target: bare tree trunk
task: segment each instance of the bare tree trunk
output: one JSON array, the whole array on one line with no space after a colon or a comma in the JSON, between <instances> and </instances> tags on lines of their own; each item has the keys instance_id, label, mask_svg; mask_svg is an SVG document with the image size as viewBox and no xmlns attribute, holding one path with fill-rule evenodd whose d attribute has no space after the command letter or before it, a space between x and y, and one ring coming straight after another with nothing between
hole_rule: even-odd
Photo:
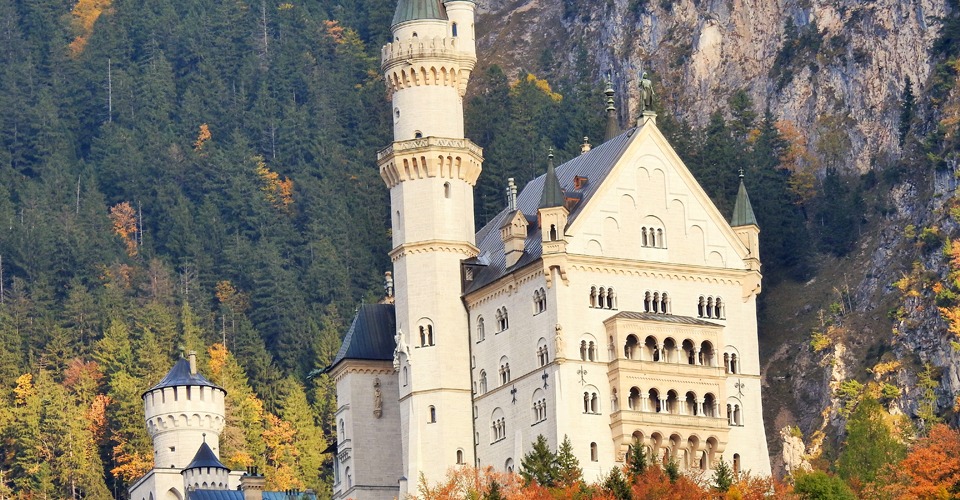
<instances>
[{"instance_id":1,"label":"bare tree trunk","mask_svg":"<svg viewBox=\"0 0 960 500\"><path fill-rule=\"evenodd\" d=\"M81 177L82 176L78 175L78 179L76 193L76 214L79 214L80 194L81 182Z\"/></svg>"},{"instance_id":2,"label":"bare tree trunk","mask_svg":"<svg viewBox=\"0 0 960 500\"><path fill-rule=\"evenodd\" d=\"M2 255L0 255L0 304L4 304L4 285L3 274ZM2 473L0 473L0 482L2 482Z\"/></svg>"},{"instance_id":3,"label":"bare tree trunk","mask_svg":"<svg viewBox=\"0 0 960 500\"><path fill-rule=\"evenodd\" d=\"M107 87L108 93L108 123L112 123L112 63L110 58L108 58L108 83Z\"/></svg>"}]
</instances>

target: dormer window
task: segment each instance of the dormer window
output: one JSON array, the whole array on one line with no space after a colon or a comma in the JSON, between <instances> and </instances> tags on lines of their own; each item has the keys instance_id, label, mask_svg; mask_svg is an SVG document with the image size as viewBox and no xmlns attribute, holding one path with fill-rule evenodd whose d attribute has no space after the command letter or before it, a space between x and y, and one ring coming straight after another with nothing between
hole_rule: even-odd
<instances>
[{"instance_id":1,"label":"dormer window","mask_svg":"<svg viewBox=\"0 0 960 500\"><path fill-rule=\"evenodd\" d=\"M588 177L582 176L575 176L574 179L574 189L577 190L583 189L581 188L586 185L588 181Z\"/></svg>"}]
</instances>

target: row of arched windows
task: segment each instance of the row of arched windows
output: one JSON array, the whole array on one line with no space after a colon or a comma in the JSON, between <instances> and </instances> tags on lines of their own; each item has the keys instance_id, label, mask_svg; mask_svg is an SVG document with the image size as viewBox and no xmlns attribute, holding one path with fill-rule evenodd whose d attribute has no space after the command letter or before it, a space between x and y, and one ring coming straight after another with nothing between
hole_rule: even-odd
<instances>
[{"instance_id":1,"label":"row of arched windows","mask_svg":"<svg viewBox=\"0 0 960 500\"><path fill-rule=\"evenodd\" d=\"M644 312L648 313L665 314L670 314L670 300L666 292L654 292L646 291L644 299Z\"/></svg>"},{"instance_id":2,"label":"row of arched windows","mask_svg":"<svg viewBox=\"0 0 960 500\"><path fill-rule=\"evenodd\" d=\"M492 443L506 438L506 427L505 418L501 417L492 421Z\"/></svg>"},{"instance_id":3,"label":"row of arched windows","mask_svg":"<svg viewBox=\"0 0 960 500\"><path fill-rule=\"evenodd\" d=\"M724 353L724 363L725 373L731 374L735 374L740 373L740 365L737 353Z\"/></svg>"},{"instance_id":4,"label":"row of arched windows","mask_svg":"<svg viewBox=\"0 0 960 500\"><path fill-rule=\"evenodd\" d=\"M537 353L537 363L538 367L543 367L550 363L549 348L545 339L541 337L538 342ZM504 356L500 359L499 367L500 385L504 385L510 382L511 378L510 363L508 357ZM480 370L477 381L474 386L474 393L480 395L485 394L488 390L488 385L487 372L484 370Z\"/></svg>"},{"instance_id":5,"label":"row of arched windows","mask_svg":"<svg viewBox=\"0 0 960 500\"><path fill-rule=\"evenodd\" d=\"M653 336L647 336L642 346L636 335L630 333L627 337L624 347L624 358L634 360L676 363L703 366L715 366L714 354L714 348L711 342L705 341L697 343L690 339L683 340L679 345L675 339L668 337L661 343Z\"/></svg>"},{"instance_id":6,"label":"row of arched windows","mask_svg":"<svg viewBox=\"0 0 960 500\"><path fill-rule=\"evenodd\" d=\"M589 414L599 414L599 399L597 393L588 391L583 393L583 412Z\"/></svg>"},{"instance_id":7,"label":"row of arched windows","mask_svg":"<svg viewBox=\"0 0 960 500\"><path fill-rule=\"evenodd\" d=\"M720 297L700 296L698 303L698 317L702 318L719 319L725 319L725 311L723 302Z\"/></svg>"},{"instance_id":8,"label":"row of arched windows","mask_svg":"<svg viewBox=\"0 0 960 500\"><path fill-rule=\"evenodd\" d=\"M580 344L580 356L582 361L597 361L597 347L594 341L582 340Z\"/></svg>"},{"instance_id":9,"label":"row of arched windows","mask_svg":"<svg viewBox=\"0 0 960 500\"><path fill-rule=\"evenodd\" d=\"M735 403L733 404L727 404L727 414L728 422L729 426L743 426L742 410L739 403Z\"/></svg>"},{"instance_id":10,"label":"row of arched windows","mask_svg":"<svg viewBox=\"0 0 960 500\"><path fill-rule=\"evenodd\" d=\"M663 229L661 228L647 227L645 226L641 228L641 244L643 247L666 248Z\"/></svg>"},{"instance_id":11,"label":"row of arched windows","mask_svg":"<svg viewBox=\"0 0 960 500\"><path fill-rule=\"evenodd\" d=\"M534 314L538 314L546 311L546 294L544 289L540 288L534 292Z\"/></svg>"},{"instance_id":12,"label":"row of arched windows","mask_svg":"<svg viewBox=\"0 0 960 500\"><path fill-rule=\"evenodd\" d=\"M501 360L499 372L501 385L504 385L510 382L511 378L510 368L509 361L504 356Z\"/></svg>"},{"instance_id":13,"label":"row of arched windows","mask_svg":"<svg viewBox=\"0 0 960 500\"><path fill-rule=\"evenodd\" d=\"M652 388L645 392L641 391L638 387L631 387L628 397L627 409L633 411L698 416L713 418L718 417L717 399L712 393L708 393L700 400L693 391L686 392L682 399L678 391L672 389L663 394L658 389ZM614 399L616 396L616 389L614 389Z\"/></svg>"},{"instance_id":14,"label":"row of arched windows","mask_svg":"<svg viewBox=\"0 0 960 500\"><path fill-rule=\"evenodd\" d=\"M501 308L497 309L496 313L496 317L498 332L503 332L509 328L508 312L505 306Z\"/></svg>"},{"instance_id":15,"label":"row of arched windows","mask_svg":"<svg viewBox=\"0 0 960 500\"><path fill-rule=\"evenodd\" d=\"M590 292L590 301L589 303L591 308L608 309L617 309L616 298L616 293L612 287L600 287L592 286Z\"/></svg>"},{"instance_id":16,"label":"row of arched windows","mask_svg":"<svg viewBox=\"0 0 960 500\"><path fill-rule=\"evenodd\" d=\"M546 366L549 362L549 351L544 339L541 339L542 344L538 345L537 353L538 367L542 367Z\"/></svg>"},{"instance_id":17,"label":"row of arched windows","mask_svg":"<svg viewBox=\"0 0 960 500\"><path fill-rule=\"evenodd\" d=\"M533 406L534 424L539 423L545 421L547 418L547 413L546 398L543 399L535 400Z\"/></svg>"}]
</instances>

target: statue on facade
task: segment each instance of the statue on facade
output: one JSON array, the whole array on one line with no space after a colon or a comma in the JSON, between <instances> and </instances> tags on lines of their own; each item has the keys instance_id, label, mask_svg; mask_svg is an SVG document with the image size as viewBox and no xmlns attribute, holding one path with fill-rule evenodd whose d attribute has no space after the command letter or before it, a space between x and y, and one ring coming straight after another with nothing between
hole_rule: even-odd
<instances>
[{"instance_id":1,"label":"statue on facade","mask_svg":"<svg viewBox=\"0 0 960 500\"><path fill-rule=\"evenodd\" d=\"M381 383L379 378L376 378L374 384L374 408L373 413L376 418L381 418L382 414L382 402Z\"/></svg>"},{"instance_id":2,"label":"statue on facade","mask_svg":"<svg viewBox=\"0 0 960 500\"><path fill-rule=\"evenodd\" d=\"M642 71L640 77L640 97L641 113L648 111L653 111L653 104L654 94L652 82L647 76L646 71Z\"/></svg>"},{"instance_id":3,"label":"statue on facade","mask_svg":"<svg viewBox=\"0 0 960 500\"><path fill-rule=\"evenodd\" d=\"M402 329L398 328L395 338L396 347L394 353L394 359L393 364L395 369L399 371L401 358L400 355L403 354L407 356L407 361L410 365L409 354L408 349L403 339L403 334Z\"/></svg>"},{"instance_id":4,"label":"statue on facade","mask_svg":"<svg viewBox=\"0 0 960 500\"><path fill-rule=\"evenodd\" d=\"M562 336L562 327L558 322L555 326L555 341L556 357L560 358L564 357L563 353L564 349L564 344Z\"/></svg>"}]
</instances>

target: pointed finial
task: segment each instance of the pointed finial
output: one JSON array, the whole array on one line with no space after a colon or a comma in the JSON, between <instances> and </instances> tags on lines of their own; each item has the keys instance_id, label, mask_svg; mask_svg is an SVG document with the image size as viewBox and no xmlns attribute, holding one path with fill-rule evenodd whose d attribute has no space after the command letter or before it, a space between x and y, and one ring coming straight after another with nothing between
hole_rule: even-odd
<instances>
[{"instance_id":1,"label":"pointed finial","mask_svg":"<svg viewBox=\"0 0 960 500\"><path fill-rule=\"evenodd\" d=\"M607 98L606 100L607 108L606 106L607 120L604 140L608 141L620 134L619 126L615 103L614 97L615 93L613 87L611 75L608 71L607 85L604 92Z\"/></svg>"},{"instance_id":2,"label":"pointed finial","mask_svg":"<svg viewBox=\"0 0 960 500\"><path fill-rule=\"evenodd\" d=\"M203 442L206 443L206 433L202 433Z\"/></svg>"},{"instance_id":3,"label":"pointed finial","mask_svg":"<svg viewBox=\"0 0 960 500\"><path fill-rule=\"evenodd\" d=\"M581 147L581 155L590 151L592 146L589 142L589 138L586 136L584 136L583 141L583 143Z\"/></svg>"},{"instance_id":4,"label":"pointed finial","mask_svg":"<svg viewBox=\"0 0 960 500\"><path fill-rule=\"evenodd\" d=\"M549 165L552 169L553 165L553 160L554 156L553 152L553 148L552 147L548 149L548 157Z\"/></svg>"}]
</instances>

